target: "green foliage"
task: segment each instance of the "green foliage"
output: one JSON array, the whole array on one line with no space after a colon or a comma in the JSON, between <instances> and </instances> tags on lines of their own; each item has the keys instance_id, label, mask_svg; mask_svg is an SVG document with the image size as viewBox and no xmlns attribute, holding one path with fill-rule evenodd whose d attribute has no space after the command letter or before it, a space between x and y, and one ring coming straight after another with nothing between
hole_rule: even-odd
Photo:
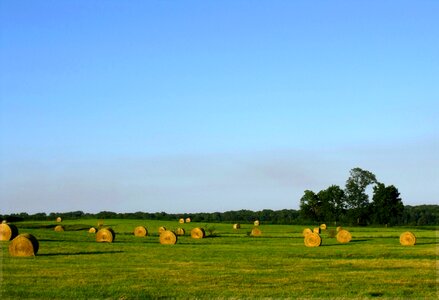
<instances>
[{"instance_id":1,"label":"green foliage","mask_svg":"<svg viewBox=\"0 0 439 300\"><path fill-rule=\"evenodd\" d=\"M400 195L397 188L392 185L386 187L383 183L378 183L374 188L373 202L372 206L373 218L376 224L384 224L393 225L398 224L403 214L404 208Z\"/></svg>"}]
</instances>

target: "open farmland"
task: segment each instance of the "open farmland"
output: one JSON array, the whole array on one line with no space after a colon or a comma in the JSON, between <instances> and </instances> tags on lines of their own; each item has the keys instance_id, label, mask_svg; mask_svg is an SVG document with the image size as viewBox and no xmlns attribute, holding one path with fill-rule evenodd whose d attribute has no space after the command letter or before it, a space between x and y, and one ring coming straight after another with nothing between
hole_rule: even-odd
<instances>
[{"instance_id":1,"label":"open farmland","mask_svg":"<svg viewBox=\"0 0 439 300\"><path fill-rule=\"evenodd\" d=\"M1 299L34 298L103 298L120 299L169 297L186 298L409 298L435 299L438 295L438 231L433 228L374 228L346 227L352 234L352 241L347 244L339 244L336 239L328 237L330 228L320 234L323 241L321 247L309 248L304 246L302 231L306 226L267 225L261 224L262 237L250 237L253 224L241 224L241 229L235 231L230 224L217 224L165 222L142 220L104 220L105 225L112 227L116 233L115 243L96 243L94 234L87 233L88 228L97 225L98 220L62 221L66 231L54 232L55 222L22 222L16 224L21 233L30 233L39 239L40 249L35 258L13 258L8 253L8 242L1 242ZM185 236L180 236L176 245L160 245L157 231L160 225L172 230L182 226L186 231ZM417 237L417 246L405 247L399 244L400 233L411 230ZM190 237L190 230L195 227L206 228L207 238L197 240ZM140 225L145 226L150 234L146 237L137 237L133 235L134 228Z\"/></svg>"}]
</instances>

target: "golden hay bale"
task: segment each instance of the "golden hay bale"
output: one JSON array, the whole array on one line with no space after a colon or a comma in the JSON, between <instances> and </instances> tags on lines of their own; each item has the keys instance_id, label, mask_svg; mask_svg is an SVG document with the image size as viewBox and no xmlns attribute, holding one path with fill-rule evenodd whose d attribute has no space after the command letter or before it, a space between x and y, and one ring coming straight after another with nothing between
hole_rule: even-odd
<instances>
[{"instance_id":1,"label":"golden hay bale","mask_svg":"<svg viewBox=\"0 0 439 300\"><path fill-rule=\"evenodd\" d=\"M143 226L137 226L134 230L134 235L138 237L144 237L148 235L148 233L147 229Z\"/></svg>"},{"instance_id":2,"label":"golden hay bale","mask_svg":"<svg viewBox=\"0 0 439 300\"><path fill-rule=\"evenodd\" d=\"M405 232L400 235L400 244L404 246L414 246L416 243L416 239L415 235L411 232Z\"/></svg>"},{"instance_id":3,"label":"golden hay bale","mask_svg":"<svg viewBox=\"0 0 439 300\"><path fill-rule=\"evenodd\" d=\"M327 229L327 225L325 224L321 224L320 227L321 230L326 230Z\"/></svg>"},{"instance_id":4,"label":"golden hay bale","mask_svg":"<svg viewBox=\"0 0 439 300\"><path fill-rule=\"evenodd\" d=\"M320 227L315 227L317 228L313 228L313 233L320 234L321 230L320 231Z\"/></svg>"},{"instance_id":5,"label":"golden hay bale","mask_svg":"<svg viewBox=\"0 0 439 300\"><path fill-rule=\"evenodd\" d=\"M336 227L336 231L339 232L339 231L343 229L341 228L343 227L340 226Z\"/></svg>"},{"instance_id":6,"label":"golden hay bale","mask_svg":"<svg viewBox=\"0 0 439 300\"><path fill-rule=\"evenodd\" d=\"M54 229L55 231L60 232L64 231L64 227L61 225L57 225Z\"/></svg>"},{"instance_id":7,"label":"golden hay bale","mask_svg":"<svg viewBox=\"0 0 439 300\"><path fill-rule=\"evenodd\" d=\"M175 233L171 231L167 230L166 230L161 233L159 238L160 244L176 244L177 240L177 237Z\"/></svg>"},{"instance_id":8,"label":"golden hay bale","mask_svg":"<svg viewBox=\"0 0 439 300\"><path fill-rule=\"evenodd\" d=\"M100 229L99 229L96 235L96 241L99 242L108 242L110 243L114 241L115 237L115 232L110 228L102 228Z\"/></svg>"},{"instance_id":9,"label":"golden hay bale","mask_svg":"<svg viewBox=\"0 0 439 300\"><path fill-rule=\"evenodd\" d=\"M205 232L203 228L200 228L198 227L191 230L191 237L195 239L201 239L205 237Z\"/></svg>"},{"instance_id":10,"label":"golden hay bale","mask_svg":"<svg viewBox=\"0 0 439 300\"><path fill-rule=\"evenodd\" d=\"M184 218L180 218L179 221L180 224L186 223L185 222Z\"/></svg>"},{"instance_id":11,"label":"golden hay bale","mask_svg":"<svg viewBox=\"0 0 439 300\"><path fill-rule=\"evenodd\" d=\"M160 234L165 231L166 231L166 228L164 226L160 226L162 227L159 227L158 232Z\"/></svg>"},{"instance_id":12,"label":"golden hay bale","mask_svg":"<svg viewBox=\"0 0 439 300\"><path fill-rule=\"evenodd\" d=\"M313 232L310 228L305 228L302 233L304 237L309 234Z\"/></svg>"},{"instance_id":13,"label":"golden hay bale","mask_svg":"<svg viewBox=\"0 0 439 300\"><path fill-rule=\"evenodd\" d=\"M317 247L321 245L322 241L320 235L314 232L307 234L304 238L304 243L306 247Z\"/></svg>"},{"instance_id":14,"label":"golden hay bale","mask_svg":"<svg viewBox=\"0 0 439 300\"><path fill-rule=\"evenodd\" d=\"M57 223L62 222L62 218L61 217L57 217L56 222L59 222Z\"/></svg>"},{"instance_id":15,"label":"golden hay bale","mask_svg":"<svg viewBox=\"0 0 439 300\"><path fill-rule=\"evenodd\" d=\"M233 229L240 229L241 227L241 226L238 222L237 224L233 224Z\"/></svg>"},{"instance_id":16,"label":"golden hay bale","mask_svg":"<svg viewBox=\"0 0 439 300\"><path fill-rule=\"evenodd\" d=\"M95 227L91 227L88 231L88 233L92 233L95 234L97 230L96 229Z\"/></svg>"},{"instance_id":17,"label":"golden hay bale","mask_svg":"<svg viewBox=\"0 0 439 300\"><path fill-rule=\"evenodd\" d=\"M185 230L182 228L178 228L175 230L175 234L178 236L183 236L185 234Z\"/></svg>"},{"instance_id":18,"label":"golden hay bale","mask_svg":"<svg viewBox=\"0 0 439 300\"><path fill-rule=\"evenodd\" d=\"M8 241L14 239L18 234L18 230L16 226L12 224L3 223L1 224L0 225L0 241Z\"/></svg>"},{"instance_id":19,"label":"golden hay bale","mask_svg":"<svg viewBox=\"0 0 439 300\"><path fill-rule=\"evenodd\" d=\"M338 242L343 243L349 243L351 241L352 237L350 232L346 230L342 229L337 233L336 237Z\"/></svg>"},{"instance_id":20,"label":"golden hay bale","mask_svg":"<svg viewBox=\"0 0 439 300\"><path fill-rule=\"evenodd\" d=\"M37 239L32 235L30 234L25 233L19 235L13 239L9 245L9 252L11 256L18 256L22 257L27 256L35 256L37 253L39 248L39 244Z\"/></svg>"},{"instance_id":21,"label":"golden hay bale","mask_svg":"<svg viewBox=\"0 0 439 300\"><path fill-rule=\"evenodd\" d=\"M254 222L254 226L259 226L260 224L259 220L255 220Z\"/></svg>"},{"instance_id":22,"label":"golden hay bale","mask_svg":"<svg viewBox=\"0 0 439 300\"><path fill-rule=\"evenodd\" d=\"M251 232L250 235L253 236L261 236L262 234L261 230L259 228L255 227L254 227Z\"/></svg>"},{"instance_id":23,"label":"golden hay bale","mask_svg":"<svg viewBox=\"0 0 439 300\"><path fill-rule=\"evenodd\" d=\"M7 220L3 220L2 223L2 224L6 224L7 222Z\"/></svg>"},{"instance_id":24,"label":"golden hay bale","mask_svg":"<svg viewBox=\"0 0 439 300\"><path fill-rule=\"evenodd\" d=\"M191 221L191 217L190 219L189 217L185 219L186 224L187 223L190 223Z\"/></svg>"}]
</instances>

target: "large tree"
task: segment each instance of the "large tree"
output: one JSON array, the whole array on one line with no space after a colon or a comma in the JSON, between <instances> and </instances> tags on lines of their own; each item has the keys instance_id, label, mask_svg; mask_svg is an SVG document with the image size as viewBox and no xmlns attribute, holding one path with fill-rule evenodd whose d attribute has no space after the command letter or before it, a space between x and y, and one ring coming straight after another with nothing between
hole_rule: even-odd
<instances>
[{"instance_id":1,"label":"large tree","mask_svg":"<svg viewBox=\"0 0 439 300\"><path fill-rule=\"evenodd\" d=\"M309 219L313 221L320 221L322 218L322 210L321 203L318 197L313 191L309 190L304 190L304 194L300 200L300 212L302 216L306 219Z\"/></svg>"},{"instance_id":2,"label":"large tree","mask_svg":"<svg viewBox=\"0 0 439 300\"><path fill-rule=\"evenodd\" d=\"M364 223L368 216L369 210L369 198L366 193L366 189L369 185L377 183L376 176L372 173L366 170L359 168L355 168L350 171L350 176L346 182L345 192L346 196L346 202L352 219L351 221L357 224Z\"/></svg>"},{"instance_id":3,"label":"large tree","mask_svg":"<svg viewBox=\"0 0 439 300\"><path fill-rule=\"evenodd\" d=\"M392 185L386 187L383 183L379 183L374 187L373 202L373 213L374 221L380 224L393 225L398 224L403 215L404 210L404 206L400 197L399 198L400 194L397 188Z\"/></svg>"},{"instance_id":4,"label":"large tree","mask_svg":"<svg viewBox=\"0 0 439 300\"><path fill-rule=\"evenodd\" d=\"M345 202L345 194L343 190L338 186L336 185L332 185L325 190L321 190L317 195L319 200L321 204L321 208L322 216L323 221L331 221L338 222L345 212L346 207Z\"/></svg>"}]
</instances>

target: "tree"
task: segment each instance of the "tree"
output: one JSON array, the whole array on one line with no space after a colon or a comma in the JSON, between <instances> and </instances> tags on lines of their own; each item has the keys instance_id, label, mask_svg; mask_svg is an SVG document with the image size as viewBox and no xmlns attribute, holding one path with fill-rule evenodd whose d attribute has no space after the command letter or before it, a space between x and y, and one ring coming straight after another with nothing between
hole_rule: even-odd
<instances>
[{"instance_id":1,"label":"tree","mask_svg":"<svg viewBox=\"0 0 439 300\"><path fill-rule=\"evenodd\" d=\"M345 194L343 190L339 186L335 185L332 185L325 190L320 191L317 195L321 205L322 219L325 221L331 221L338 222L344 214L346 209L345 198Z\"/></svg>"},{"instance_id":2,"label":"tree","mask_svg":"<svg viewBox=\"0 0 439 300\"><path fill-rule=\"evenodd\" d=\"M399 198L400 194L397 188L392 185L386 187L383 183L379 183L374 187L373 202L373 208L374 220L379 224L393 225L398 224L403 215L404 210L404 206L400 197Z\"/></svg>"},{"instance_id":3,"label":"tree","mask_svg":"<svg viewBox=\"0 0 439 300\"><path fill-rule=\"evenodd\" d=\"M300 200L300 212L304 218L311 219L309 220L316 221L320 221L322 216L322 214L321 209L322 211L321 202L320 203L319 198L313 191L309 190L306 190L305 189L304 194Z\"/></svg>"},{"instance_id":4,"label":"tree","mask_svg":"<svg viewBox=\"0 0 439 300\"><path fill-rule=\"evenodd\" d=\"M369 206L369 198L365 191L368 186L372 184L377 183L376 176L372 173L368 171L364 170L360 168L355 168L350 171L350 176L346 182L345 192L346 196L346 201L347 205L350 210L350 214L353 222L359 224L364 223L367 217Z\"/></svg>"}]
</instances>

